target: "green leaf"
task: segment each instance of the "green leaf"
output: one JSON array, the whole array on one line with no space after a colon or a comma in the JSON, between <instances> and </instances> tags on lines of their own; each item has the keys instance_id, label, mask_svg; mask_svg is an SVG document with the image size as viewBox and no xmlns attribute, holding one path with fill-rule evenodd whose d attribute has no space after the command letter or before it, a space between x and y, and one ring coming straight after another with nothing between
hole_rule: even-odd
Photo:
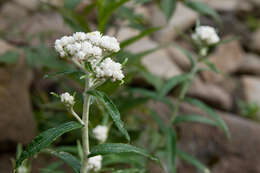
<instances>
[{"instance_id":1,"label":"green leaf","mask_svg":"<svg viewBox=\"0 0 260 173\"><path fill-rule=\"evenodd\" d=\"M168 167L171 173L176 173L176 146L177 140L176 135L173 128L169 127L166 132L165 137L166 135L166 150L168 165Z\"/></svg>"},{"instance_id":2,"label":"green leaf","mask_svg":"<svg viewBox=\"0 0 260 173\"><path fill-rule=\"evenodd\" d=\"M166 104L171 108L173 109L174 107L171 101L171 100L166 97L159 97L157 93L156 92L141 88L131 88L130 91L132 91L132 92L140 94L142 96L147 97L154 100L159 101L160 101Z\"/></svg>"},{"instance_id":3,"label":"green leaf","mask_svg":"<svg viewBox=\"0 0 260 173\"><path fill-rule=\"evenodd\" d=\"M198 107L204 111L216 121L218 127L223 130L228 138L230 138L230 133L228 128L226 124L218 114L212 109L207 105L199 100L192 98L185 98L184 101L188 102L190 104L194 105Z\"/></svg>"},{"instance_id":4,"label":"green leaf","mask_svg":"<svg viewBox=\"0 0 260 173\"><path fill-rule=\"evenodd\" d=\"M209 173L211 172L208 168L195 158L192 156L179 149L175 150L177 151L177 156L183 160L193 165L199 169L204 173Z\"/></svg>"},{"instance_id":5,"label":"green leaf","mask_svg":"<svg viewBox=\"0 0 260 173\"><path fill-rule=\"evenodd\" d=\"M114 171L111 173L143 173L146 171L142 169L130 168L131 169L127 169Z\"/></svg>"},{"instance_id":6,"label":"green leaf","mask_svg":"<svg viewBox=\"0 0 260 173\"><path fill-rule=\"evenodd\" d=\"M64 6L69 9L73 9L77 7L76 6L83 0L65 0L64 2Z\"/></svg>"},{"instance_id":7,"label":"green leaf","mask_svg":"<svg viewBox=\"0 0 260 173\"><path fill-rule=\"evenodd\" d=\"M215 65L215 64L206 59L202 61L210 68L208 69L212 70L214 72L219 74L220 72Z\"/></svg>"},{"instance_id":8,"label":"green leaf","mask_svg":"<svg viewBox=\"0 0 260 173\"><path fill-rule=\"evenodd\" d=\"M193 122L207 124L215 126L217 126L217 123L215 121L205 117L198 115L180 115L176 117L173 123L176 124L189 122Z\"/></svg>"},{"instance_id":9,"label":"green leaf","mask_svg":"<svg viewBox=\"0 0 260 173\"><path fill-rule=\"evenodd\" d=\"M102 3L98 3L99 10L98 23L98 27L99 31L103 33L105 29L105 26L109 20L113 12L117 9L124 4L130 0L116 0L113 2L109 2L107 6L103 6L105 5ZM100 0L98 1L100 2Z\"/></svg>"},{"instance_id":10,"label":"green leaf","mask_svg":"<svg viewBox=\"0 0 260 173\"><path fill-rule=\"evenodd\" d=\"M160 5L162 10L166 16L168 20L171 18L176 8L177 0L161 0Z\"/></svg>"},{"instance_id":11,"label":"green leaf","mask_svg":"<svg viewBox=\"0 0 260 173\"><path fill-rule=\"evenodd\" d=\"M159 129L161 132L165 132L165 125L163 121L156 111L154 110L150 110L150 112L149 112L153 119L157 124L159 128Z\"/></svg>"},{"instance_id":12,"label":"green leaf","mask_svg":"<svg viewBox=\"0 0 260 173\"><path fill-rule=\"evenodd\" d=\"M159 91L163 85L163 80L159 77L151 73L146 70L142 70L140 74L141 74L146 81L153 86L154 86L157 91Z\"/></svg>"},{"instance_id":13,"label":"green leaf","mask_svg":"<svg viewBox=\"0 0 260 173\"><path fill-rule=\"evenodd\" d=\"M18 59L19 57L19 53L11 51L9 51L1 55L0 56L0 63L11 64L15 63Z\"/></svg>"},{"instance_id":14,"label":"green leaf","mask_svg":"<svg viewBox=\"0 0 260 173\"><path fill-rule=\"evenodd\" d=\"M44 75L44 77L45 79L50 78L56 77L68 74L80 73L82 71L78 70L64 70L66 71L61 71L56 73L50 74L48 74Z\"/></svg>"},{"instance_id":15,"label":"green leaf","mask_svg":"<svg viewBox=\"0 0 260 173\"><path fill-rule=\"evenodd\" d=\"M154 161L158 162L158 159L154 157L149 154L144 150L128 144L118 143L105 143L107 144L102 144L92 147L89 157L92 157L98 155L116 154L123 153L133 153L144 156Z\"/></svg>"},{"instance_id":16,"label":"green leaf","mask_svg":"<svg viewBox=\"0 0 260 173\"><path fill-rule=\"evenodd\" d=\"M130 38L121 42L120 44L120 48L122 49L129 45L130 45L135 42L148 35L149 35L154 32L159 30L161 28L159 27L156 27L152 28L146 29L140 33L136 36Z\"/></svg>"},{"instance_id":17,"label":"green leaf","mask_svg":"<svg viewBox=\"0 0 260 173\"><path fill-rule=\"evenodd\" d=\"M49 149L46 149L45 152L48 152L46 153L51 154L57 157L63 161L74 170L75 173L80 173L80 171L81 165L79 160L75 157L69 153L62 151L57 151Z\"/></svg>"},{"instance_id":18,"label":"green leaf","mask_svg":"<svg viewBox=\"0 0 260 173\"><path fill-rule=\"evenodd\" d=\"M190 8L194 10L203 15L206 15L211 17L219 23L221 23L221 19L218 13L213 9L206 4L204 3L193 1L188 0L184 0L183 4Z\"/></svg>"},{"instance_id":19,"label":"green leaf","mask_svg":"<svg viewBox=\"0 0 260 173\"><path fill-rule=\"evenodd\" d=\"M86 21L85 17L71 10L64 8L57 8L59 9L55 9L63 16L65 22L75 31L82 31L89 32L91 31L87 20Z\"/></svg>"},{"instance_id":20,"label":"green leaf","mask_svg":"<svg viewBox=\"0 0 260 173\"><path fill-rule=\"evenodd\" d=\"M190 61L191 67L194 67L195 63L195 61L193 57L192 53L185 49L177 45L174 46L183 53L188 59Z\"/></svg>"},{"instance_id":21,"label":"green leaf","mask_svg":"<svg viewBox=\"0 0 260 173\"><path fill-rule=\"evenodd\" d=\"M130 141L130 137L127 131L124 127L123 121L121 120L120 115L120 114L117 108L112 101L113 100L110 100L108 96L101 92L96 90L92 90L87 92L89 93L89 94L96 97L98 99L102 102L107 112L111 117L113 121L121 133L125 136L128 141Z\"/></svg>"},{"instance_id":22,"label":"green leaf","mask_svg":"<svg viewBox=\"0 0 260 173\"><path fill-rule=\"evenodd\" d=\"M136 0L135 4L141 4L151 2L153 0Z\"/></svg>"},{"instance_id":23,"label":"green leaf","mask_svg":"<svg viewBox=\"0 0 260 173\"><path fill-rule=\"evenodd\" d=\"M55 173L53 172L58 173L65 173L59 169L62 165L64 163L61 161L56 162L52 163L46 167L42 169L41 168L41 173Z\"/></svg>"},{"instance_id":24,"label":"green leaf","mask_svg":"<svg viewBox=\"0 0 260 173\"><path fill-rule=\"evenodd\" d=\"M42 133L35 138L34 139L25 149L18 160L16 160L16 168L17 168L22 164L23 160L24 160L36 154L48 146L53 142L59 137L63 134L73 130L82 128L84 126L80 124L73 121L72 122L68 122L47 130Z\"/></svg>"},{"instance_id":25,"label":"green leaf","mask_svg":"<svg viewBox=\"0 0 260 173\"><path fill-rule=\"evenodd\" d=\"M189 78L189 75L185 74L182 74L175 76L167 80L165 84L163 85L158 94L160 96L158 97L163 97L167 95L171 89L172 89L179 84L184 82L185 81Z\"/></svg>"}]
</instances>

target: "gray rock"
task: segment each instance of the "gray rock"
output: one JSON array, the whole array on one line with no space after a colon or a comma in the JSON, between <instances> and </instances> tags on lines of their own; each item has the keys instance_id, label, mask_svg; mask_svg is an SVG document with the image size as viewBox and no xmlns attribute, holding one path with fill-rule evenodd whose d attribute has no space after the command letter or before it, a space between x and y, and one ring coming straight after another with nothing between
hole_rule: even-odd
<instances>
[{"instance_id":1,"label":"gray rock","mask_svg":"<svg viewBox=\"0 0 260 173\"><path fill-rule=\"evenodd\" d=\"M154 74L165 79L172 77L181 73L181 71L177 65L172 61L165 49L161 49L157 51L150 54L146 56L142 59L142 63L148 70L149 71ZM144 51L155 48L159 46L159 44L152 40L147 37L146 37L125 48L128 50L133 53L136 53ZM121 29L120 29L117 37L120 41L126 39L130 37L138 34L138 31L128 28L123 28Z\"/></svg>"},{"instance_id":2,"label":"gray rock","mask_svg":"<svg viewBox=\"0 0 260 173\"><path fill-rule=\"evenodd\" d=\"M238 73L243 74L249 74L260 75L260 57L258 55L254 54L246 54L244 59L243 60L243 61L240 66L237 70Z\"/></svg>"},{"instance_id":3,"label":"gray rock","mask_svg":"<svg viewBox=\"0 0 260 173\"><path fill-rule=\"evenodd\" d=\"M252 34L251 35L251 40L250 44L249 44L251 49L256 52L259 53L260 53L260 29L258 30Z\"/></svg>"},{"instance_id":4,"label":"gray rock","mask_svg":"<svg viewBox=\"0 0 260 173\"><path fill-rule=\"evenodd\" d=\"M26 143L30 142L35 135L35 131L36 125L34 121L30 100L29 89L32 77L31 71L27 68L23 57L20 57L18 61L15 65L2 65L0 68L0 121L0 131L3 132L0 136L0 142L10 141L15 142L19 142ZM0 52L1 54L9 50L12 50L12 46L9 45L3 41L0 41Z\"/></svg>"},{"instance_id":5,"label":"gray rock","mask_svg":"<svg viewBox=\"0 0 260 173\"><path fill-rule=\"evenodd\" d=\"M241 80L243 91L244 96L246 101L256 103L260 108L260 78L255 77L251 76L243 76ZM257 115L257 120L260 120L260 112L258 112Z\"/></svg>"},{"instance_id":6,"label":"gray rock","mask_svg":"<svg viewBox=\"0 0 260 173\"><path fill-rule=\"evenodd\" d=\"M176 10L173 16L167 24L166 18L158 8L152 8L151 14L151 18L153 26L165 26L164 28L157 32L156 37L156 39L160 41L161 42L169 42L176 38L178 35L178 31L183 32L188 29L193 25L194 25L199 16L198 17L198 13L195 12L179 3L178 4Z\"/></svg>"},{"instance_id":7,"label":"gray rock","mask_svg":"<svg viewBox=\"0 0 260 173\"><path fill-rule=\"evenodd\" d=\"M238 41L232 41L232 42L219 46L214 54L210 57L209 56L209 61L210 61L215 64L216 67L223 73L227 75L230 74L235 71L239 68L243 61L244 53L240 44ZM224 79L223 74L217 74L214 72L209 71L205 71L201 73L204 80L211 82L219 82L223 80Z\"/></svg>"},{"instance_id":8,"label":"gray rock","mask_svg":"<svg viewBox=\"0 0 260 173\"><path fill-rule=\"evenodd\" d=\"M188 90L188 95L204 100L204 101L209 103L212 105L214 105L214 107L219 108L226 110L231 110L232 108L233 102L231 94L229 93L224 89L217 85L211 83L203 82L199 79L195 79L189 91Z\"/></svg>"}]
</instances>

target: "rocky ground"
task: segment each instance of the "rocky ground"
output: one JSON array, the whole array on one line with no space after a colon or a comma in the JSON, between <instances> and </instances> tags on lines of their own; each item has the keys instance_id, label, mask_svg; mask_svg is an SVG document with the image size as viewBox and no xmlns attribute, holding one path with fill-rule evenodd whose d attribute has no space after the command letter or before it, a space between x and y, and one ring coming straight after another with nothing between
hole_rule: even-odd
<instances>
[{"instance_id":1,"label":"rocky ground","mask_svg":"<svg viewBox=\"0 0 260 173\"><path fill-rule=\"evenodd\" d=\"M223 74L216 74L209 72L202 72L194 82L188 94L204 101L216 109L227 123L233 136L229 141L215 128L197 124L180 126L181 138L180 146L184 149L210 165L213 173L260 173L260 160L258 154L260 150L260 123L260 111L251 119L242 116L239 100L249 103L253 103L260 107L260 21L259 17L260 1L256 0L203 0L219 12L224 24L218 29L222 38L228 38L236 35L240 38L219 47L210 58ZM31 86L35 79L31 69L25 63L22 51L19 56L19 61L14 65L0 65L0 152L0 172L9 173L8 167L10 153L14 153L13 148L17 142L28 143L36 134L36 125L33 116L30 95ZM64 24L61 16L55 12L39 10L41 3L37 0L15 0L0 2L0 55L27 44L32 45L38 45L41 41L37 34L50 34L45 41L47 47L52 47L55 39L60 36L71 32L68 26ZM138 6L135 10L143 15L148 22L155 26L166 26L151 37L140 40L128 48L131 52L137 52L152 48L166 42L172 41L189 49L189 45L178 36L177 30L186 32L193 28L199 18L202 24L215 25L213 21L199 15L184 6L179 4L173 18L167 23L164 16L154 5ZM169 46L145 57L142 62L150 72L166 79L189 70L190 64L183 54L173 46ZM138 32L122 25L118 27L116 33L112 28L109 32L114 34L121 40L134 35ZM187 165L182 165L179 173L195 173L193 168ZM193 112L200 111L183 104L183 112ZM62 0L50 1L57 5L62 5ZM162 106L158 105L158 110L167 111Z\"/></svg>"}]
</instances>

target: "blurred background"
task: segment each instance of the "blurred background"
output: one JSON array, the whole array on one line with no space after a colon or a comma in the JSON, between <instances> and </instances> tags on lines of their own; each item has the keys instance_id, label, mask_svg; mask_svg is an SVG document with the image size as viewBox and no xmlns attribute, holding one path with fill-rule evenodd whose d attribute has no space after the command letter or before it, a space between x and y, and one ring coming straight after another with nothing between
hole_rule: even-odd
<instances>
[{"instance_id":1,"label":"blurred background","mask_svg":"<svg viewBox=\"0 0 260 173\"><path fill-rule=\"evenodd\" d=\"M177 127L179 138L178 146L195 157L210 168L213 173L260 173L260 109L260 0L201 0L192 2L205 3L207 7L190 3L186 0L177 1L176 8L169 2L168 6L160 7L160 0L128 0L118 6L114 6L105 10L104 14L98 14L95 0L0 0L0 173L10 173L12 169L12 161L15 157L17 144L26 145L38 134L44 130L73 119L58 100L49 94L52 92L61 93L65 91L72 91L82 92L83 82L79 79L74 67L65 61L59 59L53 48L55 40L65 35L69 35L76 31L93 31L99 28L106 34L113 36L122 41L137 35L141 33L140 38L122 46L122 51L116 56L118 61L129 58L125 72L127 76L125 84L121 86L117 83L106 82L100 89L110 95L118 106L134 144L152 150L151 141L160 143L153 130L157 128L147 113L147 107L151 107L167 121L170 109L145 92L152 92L159 89L163 82L172 77L189 71L191 65L183 53L173 45L176 44L192 52L191 46L184 36L190 36L196 25L196 21L200 21L201 25L210 25L216 28L221 38L235 38L234 40L218 47L209 58L222 73L218 74L207 71L200 72L198 77L194 81L187 95L200 99L216 110L226 122L231 132L231 140L227 139L223 133L215 127L199 124L182 124ZM45 167L58 160L44 155L32 162L32 173L44 172ZM59 147L73 145L80 136L80 132L76 131L63 136L54 144ZM194 173L198 172L194 167L178 160L178 173ZM92 125L98 124L101 120L102 111L97 106L92 110L95 115L91 117ZM200 113L201 111L189 105L184 104L180 107L183 112ZM119 141L125 140L112 128L110 140ZM151 162L148 166L151 173L158 173L162 171ZM174 101L178 88L169 93L167 99ZM78 102L75 109L80 113L82 104ZM132 88L140 88L140 92L134 94ZM63 166L66 173L71 170ZM102 24L100 18L107 18ZM108 4L116 1L108 0Z\"/></svg>"}]
</instances>

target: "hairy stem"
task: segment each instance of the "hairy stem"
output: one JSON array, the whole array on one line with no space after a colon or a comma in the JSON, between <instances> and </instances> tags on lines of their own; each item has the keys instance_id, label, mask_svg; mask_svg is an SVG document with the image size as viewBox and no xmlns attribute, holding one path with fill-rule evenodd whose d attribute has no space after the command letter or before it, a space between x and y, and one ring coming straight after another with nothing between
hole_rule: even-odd
<instances>
[{"instance_id":1,"label":"hairy stem","mask_svg":"<svg viewBox=\"0 0 260 173\"><path fill-rule=\"evenodd\" d=\"M85 84L85 88L84 92L85 96L84 97L83 112L82 119L85 125L82 130L82 136L83 154L82 165L81 169L81 173L86 173L88 172L87 168L88 162L89 147L89 136L88 127L89 115L90 99L90 95L87 94L87 92L90 86L90 81L87 79L86 78Z\"/></svg>"}]
</instances>

